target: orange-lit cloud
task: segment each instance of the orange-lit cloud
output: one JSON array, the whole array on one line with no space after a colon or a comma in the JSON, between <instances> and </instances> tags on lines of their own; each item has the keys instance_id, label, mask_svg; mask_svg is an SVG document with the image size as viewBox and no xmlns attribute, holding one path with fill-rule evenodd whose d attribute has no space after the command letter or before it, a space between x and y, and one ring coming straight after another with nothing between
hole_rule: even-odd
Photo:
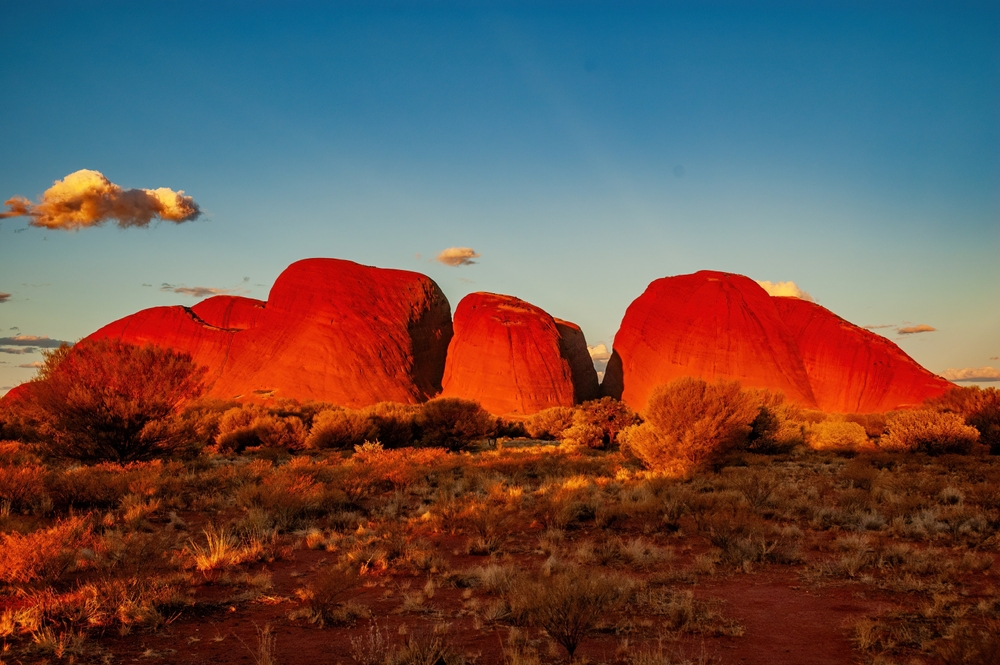
<instances>
[{"instance_id":1,"label":"orange-lit cloud","mask_svg":"<svg viewBox=\"0 0 1000 665\"><path fill-rule=\"evenodd\" d=\"M761 281L756 281L770 296L788 297L792 297L805 300L810 302L814 302L814 298L809 294L801 289L792 281L779 282Z\"/></svg>"},{"instance_id":2,"label":"orange-lit cloud","mask_svg":"<svg viewBox=\"0 0 1000 665\"><path fill-rule=\"evenodd\" d=\"M194 287L190 287L163 283L160 288L161 291L170 292L198 298L203 298L215 295L225 295L233 292L228 289L205 287L198 286Z\"/></svg>"},{"instance_id":3,"label":"orange-lit cloud","mask_svg":"<svg viewBox=\"0 0 1000 665\"><path fill-rule=\"evenodd\" d=\"M66 342L54 339L44 336L22 335L18 335L13 337L0 337L0 345L7 346L33 347L44 348L57 348Z\"/></svg>"},{"instance_id":4,"label":"orange-lit cloud","mask_svg":"<svg viewBox=\"0 0 1000 665\"><path fill-rule=\"evenodd\" d=\"M436 260L440 263L454 267L473 264L477 262L473 260L482 256L471 248L465 247L452 247L444 250L437 255Z\"/></svg>"},{"instance_id":5,"label":"orange-lit cloud","mask_svg":"<svg viewBox=\"0 0 1000 665\"><path fill-rule=\"evenodd\" d=\"M40 361L36 361L29 363L21 364L16 367L20 368L24 368L35 369L43 367L44 363Z\"/></svg>"},{"instance_id":6,"label":"orange-lit cloud","mask_svg":"<svg viewBox=\"0 0 1000 665\"><path fill-rule=\"evenodd\" d=\"M0 304L5 303L12 297L12 294L4 292L0 292Z\"/></svg>"},{"instance_id":7,"label":"orange-lit cloud","mask_svg":"<svg viewBox=\"0 0 1000 665\"><path fill-rule=\"evenodd\" d=\"M21 216L31 217L30 225L51 229L71 230L100 225L112 219L122 228L147 226L156 218L177 223L193 220L200 215L199 205L182 191L174 191L167 188L149 189L124 189L109 181L101 172L84 169L68 175L62 180L57 180L42 196L37 205L23 197L14 197L5 202L10 210L0 213L0 219Z\"/></svg>"},{"instance_id":8,"label":"orange-lit cloud","mask_svg":"<svg viewBox=\"0 0 1000 665\"><path fill-rule=\"evenodd\" d=\"M960 369L950 368L945 371L942 375L945 379L952 381L970 381L985 382L1000 381L1000 370L990 366L986 366L979 368L964 368Z\"/></svg>"},{"instance_id":9,"label":"orange-lit cloud","mask_svg":"<svg viewBox=\"0 0 1000 665\"><path fill-rule=\"evenodd\" d=\"M936 331L936 328L925 324L921 324L913 326L898 328L896 332L901 335L908 335Z\"/></svg>"}]
</instances>

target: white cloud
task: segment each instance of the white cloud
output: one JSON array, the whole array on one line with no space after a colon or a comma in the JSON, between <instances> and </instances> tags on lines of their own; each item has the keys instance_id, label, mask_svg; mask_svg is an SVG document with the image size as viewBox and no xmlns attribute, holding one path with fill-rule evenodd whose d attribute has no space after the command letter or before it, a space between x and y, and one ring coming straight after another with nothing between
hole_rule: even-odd
<instances>
[{"instance_id":1,"label":"white cloud","mask_svg":"<svg viewBox=\"0 0 1000 665\"><path fill-rule=\"evenodd\" d=\"M473 259L479 258L481 255L471 248L465 247L451 247L442 251L437 255L436 260L441 263L450 266L455 267L477 263Z\"/></svg>"},{"instance_id":2,"label":"white cloud","mask_svg":"<svg viewBox=\"0 0 1000 665\"><path fill-rule=\"evenodd\" d=\"M759 281L756 282L771 296L782 297L792 297L805 300L810 302L814 302L814 298L808 293L799 288L794 282L790 281L781 282Z\"/></svg>"},{"instance_id":3,"label":"white cloud","mask_svg":"<svg viewBox=\"0 0 1000 665\"><path fill-rule=\"evenodd\" d=\"M44 363L40 361L34 361L36 362L21 364L16 367L22 368L26 368L35 369L43 367Z\"/></svg>"},{"instance_id":4,"label":"white cloud","mask_svg":"<svg viewBox=\"0 0 1000 665\"><path fill-rule=\"evenodd\" d=\"M950 368L945 371L942 375L945 379L952 381L977 381L981 382L994 381L1000 381L1000 370L994 368L989 366L978 368L964 368L960 369Z\"/></svg>"},{"instance_id":5,"label":"white cloud","mask_svg":"<svg viewBox=\"0 0 1000 665\"><path fill-rule=\"evenodd\" d=\"M611 353L604 342L592 346L588 345L588 351L599 376L599 380L601 380L606 369Z\"/></svg>"}]
</instances>

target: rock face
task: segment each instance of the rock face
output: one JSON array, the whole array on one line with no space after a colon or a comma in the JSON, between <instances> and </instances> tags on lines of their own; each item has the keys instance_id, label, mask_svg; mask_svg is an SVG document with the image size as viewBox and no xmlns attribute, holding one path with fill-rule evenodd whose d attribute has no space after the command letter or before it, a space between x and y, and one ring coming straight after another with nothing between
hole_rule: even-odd
<instances>
[{"instance_id":1,"label":"rock face","mask_svg":"<svg viewBox=\"0 0 1000 665\"><path fill-rule=\"evenodd\" d=\"M455 310L454 335L449 348L444 375L442 396L475 400L493 414L530 414L554 406L571 406L579 400L597 395L596 372L590 362L582 332L573 324L557 321L541 309L515 297L488 293L473 293L462 299ZM581 361L581 353L586 359L587 368Z\"/></svg>"},{"instance_id":2,"label":"rock face","mask_svg":"<svg viewBox=\"0 0 1000 665\"><path fill-rule=\"evenodd\" d=\"M615 339L613 351L602 386L603 393L621 399L634 409L643 410L654 388L685 375L709 380L738 380L746 387L783 391L789 400L803 406L833 412L880 412L914 405L946 391L953 385L921 367L892 342L843 320L822 307L800 299L769 296L759 285L744 276L705 271L656 280L629 306Z\"/></svg>"},{"instance_id":3,"label":"rock face","mask_svg":"<svg viewBox=\"0 0 1000 665\"><path fill-rule=\"evenodd\" d=\"M162 307L145 310L115 322L94 333L91 338L115 337L131 343L151 343L190 353L197 363L208 366L209 395L224 398L268 396L327 401L355 408L383 401L418 403L438 393L447 349L452 334L450 307L443 293L430 278L413 272L375 268L337 259L308 259L291 264L277 279L266 303L246 298L216 296L190 308Z\"/></svg>"},{"instance_id":4,"label":"rock face","mask_svg":"<svg viewBox=\"0 0 1000 665\"><path fill-rule=\"evenodd\" d=\"M773 299L783 321L794 335L819 407L824 411L848 413L881 412L918 405L926 399L943 394L954 385L923 368L891 341L848 322L819 305L795 298L779 297Z\"/></svg>"}]
</instances>

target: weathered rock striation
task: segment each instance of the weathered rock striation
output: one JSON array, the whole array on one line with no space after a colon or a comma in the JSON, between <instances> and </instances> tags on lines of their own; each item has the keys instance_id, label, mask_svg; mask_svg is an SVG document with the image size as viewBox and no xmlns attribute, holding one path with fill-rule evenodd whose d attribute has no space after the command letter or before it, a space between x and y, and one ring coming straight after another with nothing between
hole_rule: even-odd
<instances>
[{"instance_id":1,"label":"weathered rock striation","mask_svg":"<svg viewBox=\"0 0 1000 665\"><path fill-rule=\"evenodd\" d=\"M327 401L355 408L383 401L418 403L438 393L451 331L450 306L442 291L429 277L413 272L376 268L336 259L307 259L292 264L276 280L266 302L219 295L192 307L161 307L144 310L95 331L91 338L115 337L131 343L151 343L190 353L196 362L208 367L209 395L224 398L268 396Z\"/></svg>"},{"instance_id":2,"label":"weathered rock striation","mask_svg":"<svg viewBox=\"0 0 1000 665\"><path fill-rule=\"evenodd\" d=\"M819 305L795 298L777 297L773 299L784 323L794 335L819 408L827 412L860 413L881 412L918 405L928 398L939 396L955 385L926 370L888 339L852 324Z\"/></svg>"},{"instance_id":3,"label":"weathered rock striation","mask_svg":"<svg viewBox=\"0 0 1000 665\"><path fill-rule=\"evenodd\" d=\"M462 299L455 310L453 338L449 347L444 375L442 396L475 400L493 414L530 414L554 406L571 406L581 399L591 398L597 394L596 372L589 360L582 331L572 323L557 321L543 310L515 297L488 293L472 293ZM587 357L587 368L581 361L581 354Z\"/></svg>"},{"instance_id":4,"label":"weathered rock striation","mask_svg":"<svg viewBox=\"0 0 1000 665\"><path fill-rule=\"evenodd\" d=\"M801 406L835 412L878 412L914 406L949 389L953 385L921 367L892 342L845 321L820 306L797 298L771 297L756 283L741 275L710 271L657 279L628 308L616 337L601 392L620 399L639 411L644 409L654 388L680 377L691 376L708 380L739 380L744 386L779 391Z\"/></svg>"}]
</instances>

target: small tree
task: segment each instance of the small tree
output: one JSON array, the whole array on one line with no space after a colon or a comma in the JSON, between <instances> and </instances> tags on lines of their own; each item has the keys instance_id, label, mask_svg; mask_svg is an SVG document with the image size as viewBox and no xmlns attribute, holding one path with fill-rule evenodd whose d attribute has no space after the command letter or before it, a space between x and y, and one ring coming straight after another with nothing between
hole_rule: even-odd
<instances>
[{"instance_id":1,"label":"small tree","mask_svg":"<svg viewBox=\"0 0 1000 665\"><path fill-rule=\"evenodd\" d=\"M188 401L202 393L201 379L205 370L194 363L189 355L150 345L138 346L115 340L83 341L72 348L66 344L49 354L27 394L26 407L43 437L42 448L52 456L91 462L109 461L126 462L153 458L170 452L184 443L183 429L178 427L174 418Z\"/></svg>"}]
</instances>

